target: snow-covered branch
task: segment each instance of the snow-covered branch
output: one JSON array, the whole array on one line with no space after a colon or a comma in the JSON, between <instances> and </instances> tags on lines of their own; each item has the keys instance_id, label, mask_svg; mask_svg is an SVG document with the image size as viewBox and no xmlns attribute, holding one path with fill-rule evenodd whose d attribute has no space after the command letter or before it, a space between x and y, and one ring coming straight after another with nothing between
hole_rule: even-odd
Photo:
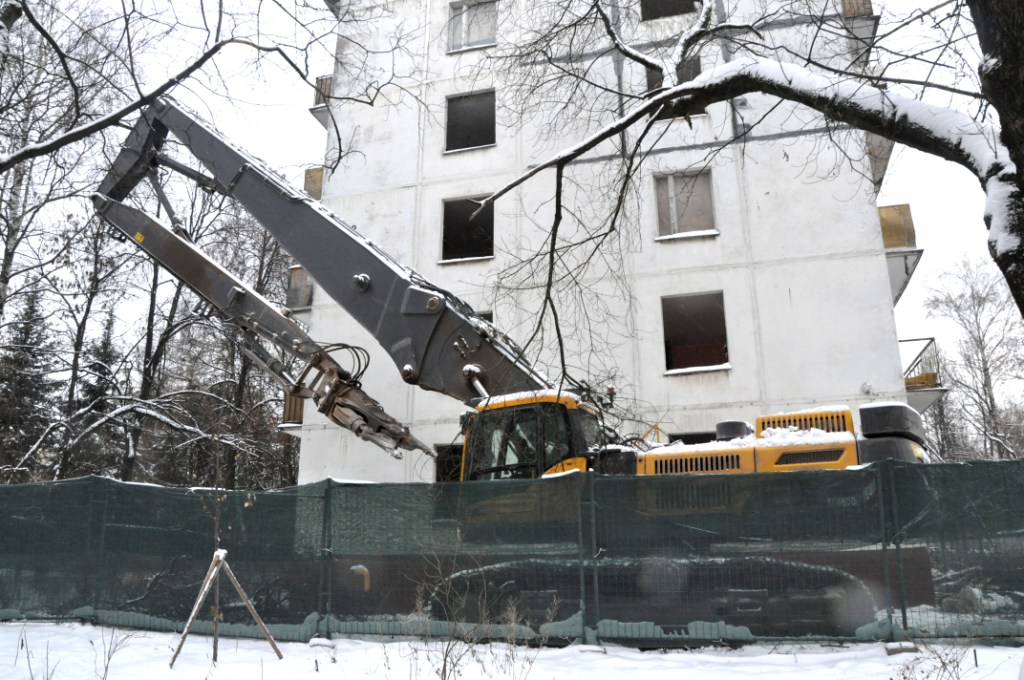
<instances>
[{"instance_id":1,"label":"snow-covered branch","mask_svg":"<svg viewBox=\"0 0 1024 680\"><path fill-rule=\"evenodd\" d=\"M279 55L291 69L304 76L303 70L279 47L262 45L245 39L229 38L216 43L206 50L187 66L157 87L118 109L89 122L75 127L45 141L25 146L7 155L0 155L0 173L6 172L21 162L50 154L60 149L115 125L131 114L144 108L188 78L199 71L222 50L229 45L243 45L263 53L274 53Z\"/></svg>"},{"instance_id":2,"label":"snow-covered branch","mask_svg":"<svg viewBox=\"0 0 1024 680\"><path fill-rule=\"evenodd\" d=\"M1012 231L1012 203L1016 196L1016 169L1000 139L1000 130L997 126L976 120L966 113L896 95L853 80L839 80L818 74L798 65L746 56L705 71L693 80L662 91L571 148L562 151L496 191L488 200L493 201L545 169L559 166L581 157L604 141L642 121L663 106L676 101L702 106L757 92L774 95L815 109L835 121L884 136L895 141L957 163L969 169L985 187L988 197L987 217L990 223L990 240L997 254L1020 248L1020 240Z\"/></svg>"}]
</instances>

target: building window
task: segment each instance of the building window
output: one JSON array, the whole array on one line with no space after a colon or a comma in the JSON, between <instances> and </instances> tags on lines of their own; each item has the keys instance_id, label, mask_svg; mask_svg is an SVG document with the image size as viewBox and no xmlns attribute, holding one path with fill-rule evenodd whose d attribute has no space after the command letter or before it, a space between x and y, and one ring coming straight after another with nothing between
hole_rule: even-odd
<instances>
[{"instance_id":1,"label":"building window","mask_svg":"<svg viewBox=\"0 0 1024 680\"><path fill-rule=\"evenodd\" d=\"M455 51L494 45L496 41L497 5L495 1L474 2L468 1L455 2L450 5L449 32L449 51Z\"/></svg>"},{"instance_id":2,"label":"building window","mask_svg":"<svg viewBox=\"0 0 1024 680\"><path fill-rule=\"evenodd\" d=\"M667 119L682 116L699 115L705 113L705 108L677 101L664 106L657 115L656 119ZM701 65L699 56L684 60L676 69L677 83L684 83L694 80L701 72ZM647 92L654 92L661 89L664 84L664 75L659 69L647 68L646 73Z\"/></svg>"},{"instance_id":3,"label":"building window","mask_svg":"<svg viewBox=\"0 0 1024 680\"><path fill-rule=\"evenodd\" d=\"M716 234L713 204L711 174L709 170L697 173L679 173L655 177L655 184L659 225L658 230L659 237L711 232Z\"/></svg>"},{"instance_id":4,"label":"building window","mask_svg":"<svg viewBox=\"0 0 1024 680\"><path fill-rule=\"evenodd\" d=\"M495 144L495 91L489 91L448 97L447 104L446 151L486 146Z\"/></svg>"},{"instance_id":5,"label":"building window","mask_svg":"<svg viewBox=\"0 0 1024 680\"><path fill-rule=\"evenodd\" d=\"M666 369L670 371L685 369L722 366L728 363L728 353L723 293L715 292L665 297L661 299L663 316Z\"/></svg>"},{"instance_id":6,"label":"building window","mask_svg":"<svg viewBox=\"0 0 1024 680\"><path fill-rule=\"evenodd\" d=\"M641 20L646 21L671 16L695 12L696 6L694 0L641 0Z\"/></svg>"},{"instance_id":7,"label":"building window","mask_svg":"<svg viewBox=\"0 0 1024 680\"><path fill-rule=\"evenodd\" d=\"M493 253L493 204L488 205L474 219L469 218L479 208L482 197L447 200L444 203L442 253L442 260L455 260L485 257L491 257Z\"/></svg>"}]
</instances>

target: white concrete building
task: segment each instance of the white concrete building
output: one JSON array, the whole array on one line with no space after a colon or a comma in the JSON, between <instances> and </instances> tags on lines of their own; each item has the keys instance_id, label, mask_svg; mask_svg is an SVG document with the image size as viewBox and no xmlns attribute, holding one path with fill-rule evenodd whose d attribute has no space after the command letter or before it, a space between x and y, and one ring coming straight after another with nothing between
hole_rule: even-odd
<instances>
[{"instance_id":1,"label":"white concrete building","mask_svg":"<svg viewBox=\"0 0 1024 680\"><path fill-rule=\"evenodd\" d=\"M887 253L874 196L888 149L858 132L828 130L819 115L765 96L714 104L690 117L655 121L624 224L630 233L612 259L615 277L589 271L582 282L595 330L569 334L576 375L600 387L613 380L620 400L657 428L651 436L705 439L719 420L753 419L757 414L824 405L907 399L892 307L920 255L909 238ZM362 39L381 42L399 23L408 39L407 53L380 55L408 74L404 89L386 88L373 106L332 101L313 109L330 130L326 159L337 158L337 134L353 151L335 169L309 175L326 205L400 261L493 317L494 323L522 343L530 334L538 308L536 290L495 291L495 277L526 251L543 247L552 219L553 172L541 173L471 224L465 220L474 205L462 199L483 197L591 131L585 125L550 127L542 106L533 117L514 116L506 70L493 68L488 57L519 37L528 12L517 0L395 0L391 22L380 21ZM297 315L321 342L340 341L365 347L373 356L363 386L421 439L442 448L457 443L460 402L405 385L386 353L332 301L316 287L306 308L300 270L293 285ZM328 477L385 481L430 481L444 475L432 459L415 455L396 461L323 420L308 403L301 427L300 483ZM651 49L695 19L686 0L638 0L616 19L629 43ZM827 58L863 57L862 36L874 26L869 2L811 2L851 34L826 44ZM616 160L613 150L602 146L568 170L580 188L566 198L575 213L604 210L603 175ZM595 61L602 76L640 95L651 84L642 68L610 56ZM812 24L786 20L761 31L771 44L806 45ZM713 41L700 51L700 69L730 59L729 47ZM764 2L731 0L719 8L737 19L752 18ZM580 310L565 314L567 331L582 330ZM344 93L340 70L329 83L335 96ZM537 359L556 375L553 351ZM339 60L349 51L341 41Z\"/></svg>"}]
</instances>

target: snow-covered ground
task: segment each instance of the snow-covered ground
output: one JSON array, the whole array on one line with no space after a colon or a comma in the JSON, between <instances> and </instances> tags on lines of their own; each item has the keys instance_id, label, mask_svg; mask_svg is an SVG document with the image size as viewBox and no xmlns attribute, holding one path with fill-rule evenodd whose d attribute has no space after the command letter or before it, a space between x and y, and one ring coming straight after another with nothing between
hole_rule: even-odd
<instances>
[{"instance_id":1,"label":"snow-covered ground","mask_svg":"<svg viewBox=\"0 0 1024 680\"><path fill-rule=\"evenodd\" d=\"M253 680L261 678L394 678L404 680L436 680L447 655L449 676L465 680L508 678L512 680L614 680L701 678L720 680L766 680L798 677L802 680L915 680L952 679L1020 680L1024 650L1004 647L919 645L917 651L889 655L883 642L848 646L798 645L646 652L620 647L573 646L561 649L534 649L504 645L448 646L441 642L376 642L353 640L316 640L310 644L280 643L284 658L279 661L265 641L221 639L218 664L211 662L211 638L190 635L172 670L168 665L179 637L172 634L121 630L87 625L12 622L0 624L0 677L6 680L113 679L209 678L219 680Z\"/></svg>"}]
</instances>

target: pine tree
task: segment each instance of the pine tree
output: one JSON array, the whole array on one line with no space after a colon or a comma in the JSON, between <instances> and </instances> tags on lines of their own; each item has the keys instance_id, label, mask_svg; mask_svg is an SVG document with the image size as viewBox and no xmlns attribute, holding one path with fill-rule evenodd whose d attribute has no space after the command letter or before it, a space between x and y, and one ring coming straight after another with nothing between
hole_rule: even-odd
<instances>
[{"instance_id":1,"label":"pine tree","mask_svg":"<svg viewBox=\"0 0 1024 680\"><path fill-rule=\"evenodd\" d=\"M9 330L3 346L0 350L0 467L4 472L3 478L14 481L26 481L32 478L31 469L37 469L46 462L45 449L40 449L22 468L14 469L24 456L42 436L53 417L52 400L55 386L49 375L52 367L52 344L47 321L42 312L41 295L37 287L32 287L27 295L23 309Z\"/></svg>"}]
</instances>

